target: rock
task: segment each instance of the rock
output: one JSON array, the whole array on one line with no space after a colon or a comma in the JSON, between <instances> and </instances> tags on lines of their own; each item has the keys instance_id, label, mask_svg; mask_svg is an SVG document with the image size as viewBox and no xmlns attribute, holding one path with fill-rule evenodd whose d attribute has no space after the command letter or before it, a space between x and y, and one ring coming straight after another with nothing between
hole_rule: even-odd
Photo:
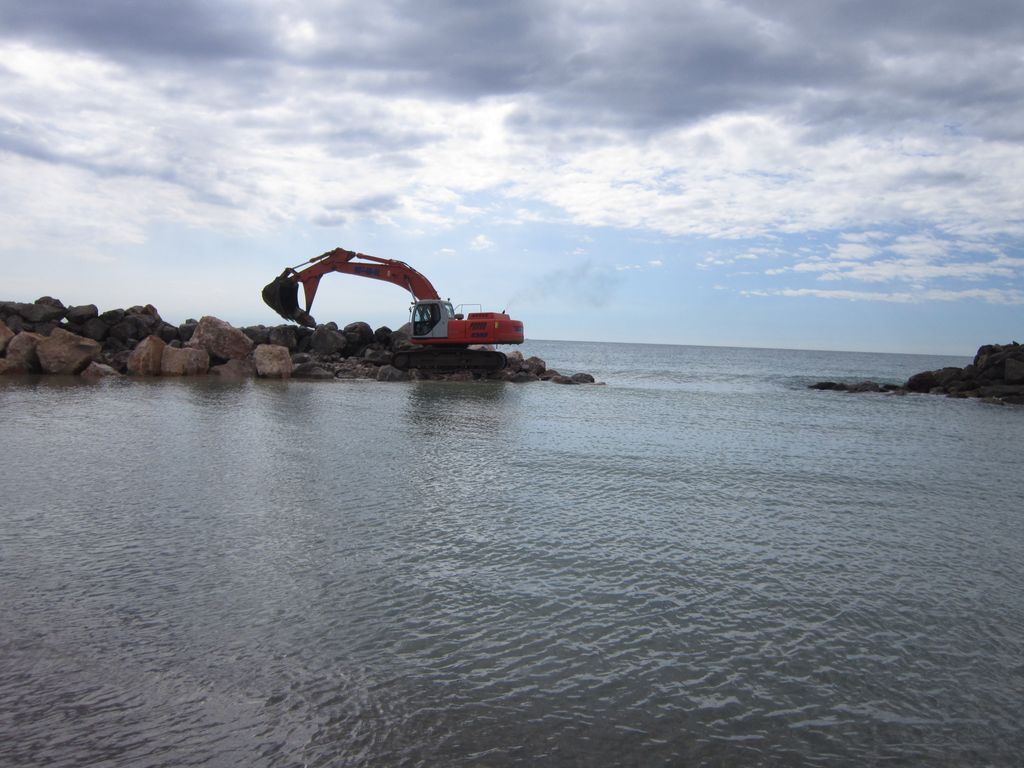
<instances>
[{"instance_id":1,"label":"rock","mask_svg":"<svg viewBox=\"0 0 1024 768\"><path fill-rule=\"evenodd\" d=\"M130 354L127 361L127 372L132 375L147 376L158 376L161 372L162 357L167 344L157 336L151 334L141 341Z\"/></svg>"},{"instance_id":2,"label":"rock","mask_svg":"<svg viewBox=\"0 0 1024 768\"><path fill-rule=\"evenodd\" d=\"M846 390L852 393L875 393L883 391L881 385L873 381L861 381L861 382L851 385Z\"/></svg>"},{"instance_id":3,"label":"rock","mask_svg":"<svg viewBox=\"0 0 1024 768\"><path fill-rule=\"evenodd\" d=\"M830 381L822 381L808 386L808 388L812 389L830 391L844 391L848 388L846 384Z\"/></svg>"},{"instance_id":4,"label":"rock","mask_svg":"<svg viewBox=\"0 0 1024 768\"><path fill-rule=\"evenodd\" d=\"M73 334L58 327L46 338L38 342L36 350L42 372L53 374L74 375L79 373L98 357L101 351L101 346L97 341Z\"/></svg>"},{"instance_id":5,"label":"rock","mask_svg":"<svg viewBox=\"0 0 1024 768\"><path fill-rule=\"evenodd\" d=\"M81 335L99 342L104 341L108 335L109 331L109 327L100 317L95 317L87 320L82 324Z\"/></svg>"},{"instance_id":6,"label":"rock","mask_svg":"<svg viewBox=\"0 0 1024 768\"><path fill-rule=\"evenodd\" d=\"M350 345L355 348L361 348L366 346L374 341L374 331L366 322L354 322L345 326L343 332Z\"/></svg>"},{"instance_id":7,"label":"rock","mask_svg":"<svg viewBox=\"0 0 1024 768\"><path fill-rule=\"evenodd\" d=\"M108 333L109 336L123 342L127 343L131 340L138 340L150 335L151 327L149 322L137 315L126 315L123 319L110 327Z\"/></svg>"},{"instance_id":8,"label":"rock","mask_svg":"<svg viewBox=\"0 0 1024 768\"><path fill-rule=\"evenodd\" d=\"M66 319L71 323L82 324L94 318L98 318L98 308L94 303L87 305L81 305L68 307L65 314Z\"/></svg>"},{"instance_id":9,"label":"rock","mask_svg":"<svg viewBox=\"0 0 1024 768\"><path fill-rule=\"evenodd\" d=\"M585 383L592 384L596 382L593 376L587 373L576 373L571 376L571 379L576 383Z\"/></svg>"},{"instance_id":10,"label":"rock","mask_svg":"<svg viewBox=\"0 0 1024 768\"><path fill-rule=\"evenodd\" d=\"M292 373L292 363L289 351L285 346L262 344L256 347L253 358L258 376L266 378L289 378Z\"/></svg>"},{"instance_id":11,"label":"rock","mask_svg":"<svg viewBox=\"0 0 1024 768\"><path fill-rule=\"evenodd\" d=\"M99 319L103 321L108 326L114 325L122 321L126 314L124 309L113 309L100 314Z\"/></svg>"},{"instance_id":12,"label":"rock","mask_svg":"<svg viewBox=\"0 0 1024 768\"><path fill-rule=\"evenodd\" d=\"M505 380L511 383L527 383L540 381L540 377L535 374L525 370L512 373L505 378Z\"/></svg>"},{"instance_id":13,"label":"rock","mask_svg":"<svg viewBox=\"0 0 1024 768\"><path fill-rule=\"evenodd\" d=\"M14 337L16 335L3 320L0 320L0 356L4 353L8 344Z\"/></svg>"},{"instance_id":14,"label":"rock","mask_svg":"<svg viewBox=\"0 0 1024 768\"><path fill-rule=\"evenodd\" d=\"M906 389L912 392L926 393L938 386L938 379L935 371L926 371L914 375L909 378L905 385Z\"/></svg>"},{"instance_id":15,"label":"rock","mask_svg":"<svg viewBox=\"0 0 1024 768\"><path fill-rule=\"evenodd\" d=\"M525 362L524 357L520 351L516 350L506 354L506 361L507 359L506 369L515 372L525 368Z\"/></svg>"},{"instance_id":16,"label":"rock","mask_svg":"<svg viewBox=\"0 0 1024 768\"><path fill-rule=\"evenodd\" d=\"M305 362L294 367L291 374L293 378L297 378L319 380L334 379L336 374L312 362Z\"/></svg>"},{"instance_id":17,"label":"rock","mask_svg":"<svg viewBox=\"0 0 1024 768\"><path fill-rule=\"evenodd\" d=\"M277 326L269 329L267 343L287 348L290 351L296 351L298 344L298 336L294 327L290 326Z\"/></svg>"},{"instance_id":18,"label":"rock","mask_svg":"<svg viewBox=\"0 0 1024 768\"><path fill-rule=\"evenodd\" d=\"M52 299L48 301L49 297L43 297L35 303L29 304L14 304L16 314L22 317L26 322L34 324L39 323L54 322L63 318L66 310L60 302ZM51 301L56 303L48 303Z\"/></svg>"},{"instance_id":19,"label":"rock","mask_svg":"<svg viewBox=\"0 0 1024 768\"><path fill-rule=\"evenodd\" d=\"M231 359L244 359L250 354L254 346L252 341L243 332L224 321L212 316L202 316L193 334L185 346L206 349L210 356L226 360Z\"/></svg>"},{"instance_id":20,"label":"rock","mask_svg":"<svg viewBox=\"0 0 1024 768\"><path fill-rule=\"evenodd\" d=\"M984 398L1004 398L1014 396L1024 396L1024 384L1018 384L1012 385L1006 384L985 386L978 389L979 395Z\"/></svg>"},{"instance_id":21,"label":"rock","mask_svg":"<svg viewBox=\"0 0 1024 768\"><path fill-rule=\"evenodd\" d=\"M91 363L79 374L81 378L91 381L95 381L111 377L120 377L120 373L112 367L95 361Z\"/></svg>"},{"instance_id":22,"label":"rock","mask_svg":"<svg viewBox=\"0 0 1024 768\"><path fill-rule=\"evenodd\" d=\"M374 343L375 342L386 348L390 345L393 332L388 326L382 326L375 330L373 334Z\"/></svg>"},{"instance_id":23,"label":"rock","mask_svg":"<svg viewBox=\"0 0 1024 768\"><path fill-rule=\"evenodd\" d=\"M535 356L531 356L524 361L524 366L527 371L534 374L539 377L546 372L546 364L544 360Z\"/></svg>"},{"instance_id":24,"label":"rock","mask_svg":"<svg viewBox=\"0 0 1024 768\"><path fill-rule=\"evenodd\" d=\"M248 326L241 328L242 332L253 341L254 345L269 344L269 330L266 326L260 325Z\"/></svg>"},{"instance_id":25,"label":"rock","mask_svg":"<svg viewBox=\"0 0 1024 768\"><path fill-rule=\"evenodd\" d=\"M179 339L183 342L188 342L192 337L198 325L198 321L190 318L178 326L178 333Z\"/></svg>"},{"instance_id":26,"label":"rock","mask_svg":"<svg viewBox=\"0 0 1024 768\"><path fill-rule=\"evenodd\" d=\"M11 331L16 334L24 330L28 330L25 322L21 316L17 314L11 314L6 317L5 321Z\"/></svg>"},{"instance_id":27,"label":"rock","mask_svg":"<svg viewBox=\"0 0 1024 768\"><path fill-rule=\"evenodd\" d=\"M209 375L232 380L252 378L255 374L255 367L251 360L234 359L230 359L225 363L214 366L209 369Z\"/></svg>"},{"instance_id":28,"label":"rock","mask_svg":"<svg viewBox=\"0 0 1024 768\"><path fill-rule=\"evenodd\" d=\"M328 325L322 325L317 327L312 336L310 344L310 349L313 354L324 357L341 353L348 345L348 340L346 336L336 330L331 329Z\"/></svg>"},{"instance_id":29,"label":"rock","mask_svg":"<svg viewBox=\"0 0 1024 768\"><path fill-rule=\"evenodd\" d=\"M363 353L363 359L378 365L391 364L393 357L393 353L385 349L378 349L371 347L367 347Z\"/></svg>"},{"instance_id":30,"label":"rock","mask_svg":"<svg viewBox=\"0 0 1024 768\"><path fill-rule=\"evenodd\" d=\"M204 349L190 348L181 348L168 346L163 349L160 364L160 376L191 376L207 374L210 366L209 354Z\"/></svg>"},{"instance_id":31,"label":"rock","mask_svg":"<svg viewBox=\"0 0 1024 768\"><path fill-rule=\"evenodd\" d=\"M559 384L572 385L579 384L571 378L560 374L552 376L549 380L554 383Z\"/></svg>"},{"instance_id":32,"label":"rock","mask_svg":"<svg viewBox=\"0 0 1024 768\"><path fill-rule=\"evenodd\" d=\"M7 373L19 373L38 372L40 368L39 360L37 354L37 345L45 337L34 332L22 331L14 336L8 343L6 349Z\"/></svg>"},{"instance_id":33,"label":"rock","mask_svg":"<svg viewBox=\"0 0 1024 768\"><path fill-rule=\"evenodd\" d=\"M160 321L154 329L154 334L158 336L164 341L169 344L180 341L177 327L172 324Z\"/></svg>"},{"instance_id":34,"label":"rock","mask_svg":"<svg viewBox=\"0 0 1024 768\"><path fill-rule=\"evenodd\" d=\"M408 381L410 377L408 372L401 370L390 365L384 365L379 368L376 377L377 381L394 382Z\"/></svg>"},{"instance_id":35,"label":"rock","mask_svg":"<svg viewBox=\"0 0 1024 768\"><path fill-rule=\"evenodd\" d=\"M1004 376L1005 383L1013 385L1018 384L1024 384L1024 362L1016 358L1009 358L1005 361Z\"/></svg>"}]
</instances>

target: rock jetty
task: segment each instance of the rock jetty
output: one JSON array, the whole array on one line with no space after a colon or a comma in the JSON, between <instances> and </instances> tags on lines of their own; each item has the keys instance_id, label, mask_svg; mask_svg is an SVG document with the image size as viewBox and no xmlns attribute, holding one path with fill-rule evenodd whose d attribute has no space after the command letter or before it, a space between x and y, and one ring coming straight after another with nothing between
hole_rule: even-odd
<instances>
[{"instance_id":1,"label":"rock jetty","mask_svg":"<svg viewBox=\"0 0 1024 768\"><path fill-rule=\"evenodd\" d=\"M400 370L391 365L394 352L413 347L407 326L394 331L386 327L373 329L363 321L340 327L333 322L311 328L292 325L235 327L211 315L174 325L165 321L154 306L148 304L100 312L96 305L65 306L60 300L45 295L31 303L0 301L0 375L33 373L72 375L92 380L120 376L216 376L226 378L374 379L384 381L437 379L458 381L493 380L521 383L548 381L561 384L596 383L592 375L585 373L563 374L548 368L544 360L515 351L507 354L508 366L502 371L483 375L469 370L446 373Z\"/></svg>"},{"instance_id":2,"label":"rock jetty","mask_svg":"<svg viewBox=\"0 0 1024 768\"><path fill-rule=\"evenodd\" d=\"M1015 341L1005 345L991 344L980 347L972 363L962 368L950 367L918 373L912 376L903 384L881 384L871 381L849 384L840 382L824 381L809 385L813 389L852 392L888 392L896 394L919 393L939 394L959 398L981 398L993 403L1024 405L1024 346Z\"/></svg>"}]
</instances>

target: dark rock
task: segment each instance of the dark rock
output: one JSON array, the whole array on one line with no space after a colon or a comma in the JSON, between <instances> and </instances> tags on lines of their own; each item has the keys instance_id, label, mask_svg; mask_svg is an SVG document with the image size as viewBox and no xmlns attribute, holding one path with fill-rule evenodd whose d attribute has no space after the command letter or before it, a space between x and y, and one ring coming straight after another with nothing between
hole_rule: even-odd
<instances>
[{"instance_id":1,"label":"dark rock","mask_svg":"<svg viewBox=\"0 0 1024 768\"><path fill-rule=\"evenodd\" d=\"M293 352L297 349L298 343L298 335L294 327L281 325L270 328L268 335L268 343L285 347Z\"/></svg>"},{"instance_id":2,"label":"dark rock","mask_svg":"<svg viewBox=\"0 0 1024 768\"><path fill-rule=\"evenodd\" d=\"M155 329L155 335L159 336L162 340L169 344L175 342L179 342L180 340L177 326L161 321L158 328Z\"/></svg>"},{"instance_id":3,"label":"dark rock","mask_svg":"<svg viewBox=\"0 0 1024 768\"><path fill-rule=\"evenodd\" d=\"M187 343L192 337L198 325L198 321L193 319L189 319L178 326L178 337L183 343Z\"/></svg>"},{"instance_id":4,"label":"dark rock","mask_svg":"<svg viewBox=\"0 0 1024 768\"><path fill-rule=\"evenodd\" d=\"M270 344L270 333L268 327L261 325L255 326L248 326L241 328L242 332L253 341L254 345Z\"/></svg>"},{"instance_id":5,"label":"dark rock","mask_svg":"<svg viewBox=\"0 0 1024 768\"><path fill-rule=\"evenodd\" d=\"M103 321L108 326L114 325L122 321L126 314L124 309L114 309L101 313L98 318Z\"/></svg>"},{"instance_id":6,"label":"dark rock","mask_svg":"<svg viewBox=\"0 0 1024 768\"><path fill-rule=\"evenodd\" d=\"M376 329L373 333L374 342L386 348L391 342L393 332L388 326L382 326Z\"/></svg>"},{"instance_id":7,"label":"dark rock","mask_svg":"<svg viewBox=\"0 0 1024 768\"><path fill-rule=\"evenodd\" d=\"M822 381L811 385L807 388L818 390L833 391L833 390L844 391L848 388L846 384L830 381Z\"/></svg>"},{"instance_id":8,"label":"dark rock","mask_svg":"<svg viewBox=\"0 0 1024 768\"><path fill-rule=\"evenodd\" d=\"M596 382L593 376L587 373L576 373L571 376L572 380L577 383L585 383L592 384Z\"/></svg>"},{"instance_id":9,"label":"dark rock","mask_svg":"<svg viewBox=\"0 0 1024 768\"><path fill-rule=\"evenodd\" d=\"M34 303L38 305L43 305L64 311L66 308L62 301L53 297L48 296L44 296L37 299Z\"/></svg>"},{"instance_id":10,"label":"dark rock","mask_svg":"<svg viewBox=\"0 0 1024 768\"><path fill-rule=\"evenodd\" d=\"M331 329L327 325L317 327L312 335L310 345L310 349L315 355L322 356L326 356L338 354L344 351L348 345L348 341L346 336L339 332Z\"/></svg>"},{"instance_id":11,"label":"dark rock","mask_svg":"<svg viewBox=\"0 0 1024 768\"><path fill-rule=\"evenodd\" d=\"M543 375L546 371L546 364L544 360L535 356L531 356L524 361L524 366L527 371L539 377Z\"/></svg>"},{"instance_id":12,"label":"dark rock","mask_svg":"<svg viewBox=\"0 0 1024 768\"><path fill-rule=\"evenodd\" d=\"M1016 357L1011 357L1006 360L1004 364L1004 380L1006 384L1014 385L1017 384L1024 384L1024 362Z\"/></svg>"},{"instance_id":13,"label":"dark rock","mask_svg":"<svg viewBox=\"0 0 1024 768\"><path fill-rule=\"evenodd\" d=\"M505 380L511 383L527 383L540 381L540 377L535 374L525 370L515 372L506 377Z\"/></svg>"},{"instance_id":14,"label":"dark rock","mask_svg":"<svg viewBox=\"0 0 1024 768\"><path fill-rule=\"evenodd\" d=\"M126 315L121 321L109 327L108 336L126 343L130 340L135 340L144 338L150 334L150 324L142 319L137 315Z\"/></svg>"},{"instance_id":15,"label":"dark rock","mask_svg":"<svg viewBox=\"0 0 1024 768\"><path fill-rule=\"evenodd\" d=\"M357 348L367 346L374 341L374 331L366 322L355 322L346 325L343 332L345 336L349 341L352 346Z\"/></svg>"},{"instance_id":16,"label":"dark rock","mask_svg":"<svg viewBox=\"0 0 1024 768\"><path fill-rule=\"evenodd\" d=\"M88 304L68 307L65 316L69 323L79 324L83 324L90 320L98 317L98 307L94 304Z\"/></svg>"},{"instance_id":17,"label":"dark rock","mask_svg":"<svg viewBox=\"0 0 1024 768\"><path fill-rule=\"evenodd\" d=\"M557 374L548 379L552 382L557 384L574 385L579 383L571 378L560 374Z\"/></svg>"},{"instance_id":18,"label":"dark rock","mask_svg":"<svg viewBox=\"0 0 1024 768\"><path fill-rule=\"evenodd\" d=\"M397 382L408 381L410 377L410 373L398 369L390 365L385 365L378 368L376 379L379 381L390 382Z\"/></svg>"},{"instance_id":19,"label":"dark rock","mask_svg":"<svg viewBox=\"0 0 1024 768\"><path fill-rule=\"evenodd\" d=\"M1024 396L1024 384L1017 384L1013 385L1005 384L999 384L980 387L978 392L981 397L992 398L1002 398L1014 396Z\"/></svg>"},{"instance_id":20,"label":"dark rock","mask_svg":"<svg viewBox=\"0 0 1024 768\"><path fill-rule=\"evenodd\" d=\"M362 356L364 360L380 365L391 364L393 357L393 353L388 350L377 349L372 347L367 347Z\"/></svg>"},{"instance_id":21,"label":"dark rock","mask_svg":"<svg viewBox=\"0 0 1024 768\"><path fill-rule=\"evenodd\" d=\"M935 371L926 371L914 375L909 378L905 385L906 389L912 392L919 392L924 393L929 392L934 388L938 386L938 380Z\"/></svg>"},{"instance_id":22,"label":"dark rock","mask_svg":"<svg viewBox=\"0 0 1024 768\"><path fill-rule=\"evenodd\" d=\"M6 323L12 332L16 334L26 329L26 323L20 315L16 314L11 314L6 317Z\"/></svg>"},{"instance_id":23,"label":"dark rock","mask_svg":"<svg viewBox=\"0 0 1024 768\"><path fill-rule=\"evenodd\" d=\"M38 302L31 304L16 304L16 313L28 323L34 324L39 323L55 322L63 318L65 313L65 308L58 302L59 306L48 303L40 303Z\"/></svg>"}]
</instances>

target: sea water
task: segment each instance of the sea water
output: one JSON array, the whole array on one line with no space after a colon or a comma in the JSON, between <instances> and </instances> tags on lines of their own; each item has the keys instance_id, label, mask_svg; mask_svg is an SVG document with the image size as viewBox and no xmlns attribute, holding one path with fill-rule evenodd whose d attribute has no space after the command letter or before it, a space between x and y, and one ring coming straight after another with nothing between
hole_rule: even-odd
<instances>
[{"instance_id":1,"label":"sea water","mask_svg":"<svg viewBox=\"0 0 1024 768\"><path fill-rule=\"evenodd\" d=\"M563 372L591 371L605 386L535 384L121 380L92 385L56 378L0 378L0 765L103 766L908 765L1019 765L1024 742L1019 722L1024 694L1024 409L925 395L850 394L806 389L817 379L902 381L917 371L969 362L959 358L533 341L524 348Z\"/></svg>"}]
</instances>

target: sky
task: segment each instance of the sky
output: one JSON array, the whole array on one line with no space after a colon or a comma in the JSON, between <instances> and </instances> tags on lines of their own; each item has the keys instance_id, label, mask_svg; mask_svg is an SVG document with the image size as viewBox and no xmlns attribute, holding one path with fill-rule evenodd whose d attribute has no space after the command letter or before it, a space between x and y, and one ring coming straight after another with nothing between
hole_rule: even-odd
<instances>
[{"instance_id":1,"label":"sky","mask_svg":"<svg viewBox=\"0 0 1024 768\"><path fill-rule=\"evenodd\" d=\"M375 2L234 0L0 0L0 299L30 301L43 295L106 309L150 303L171 323L210 313L237 325L283 322L260 301L260 288L281 271L336 247L409 262L455 303L506 311L524 322L528 338L970 355L980 344L1024 339L1024 5L1018 0L761 0L678 2L379 0ZM398 326L406 320L410 297L392 285L338 274L324 278L312 311L318 321Z\"/></svg>"}]
</instances>

